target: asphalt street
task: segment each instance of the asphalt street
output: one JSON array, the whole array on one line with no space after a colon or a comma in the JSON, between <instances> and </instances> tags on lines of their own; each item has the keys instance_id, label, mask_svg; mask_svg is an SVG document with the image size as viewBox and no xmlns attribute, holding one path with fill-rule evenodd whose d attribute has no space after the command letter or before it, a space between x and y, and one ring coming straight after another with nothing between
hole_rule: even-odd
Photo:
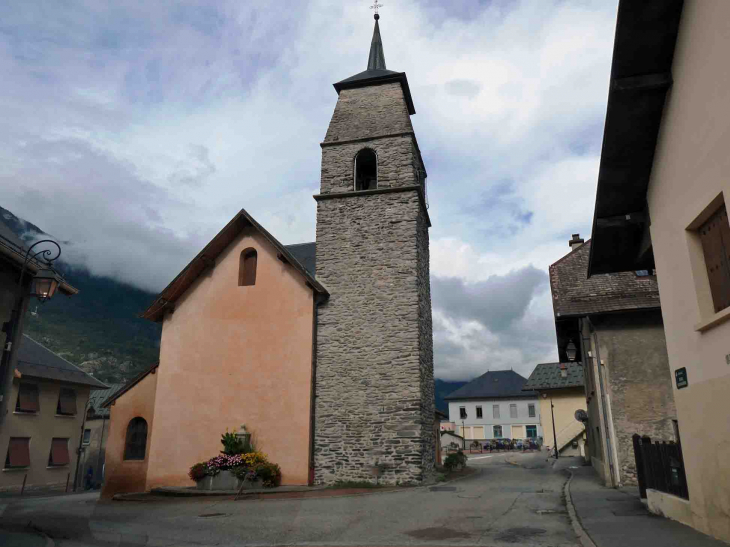
<instances>
[{"instance_id":1,"label":"asphalt street","mask_svg":"<svg viewBox=\"0 0 730 547\"><path fill-rule=\"evenodd\" d=\"M479 470L475 474L452 483L364 495L313 499L235 501L228 499L190 498L162 498L141 502L98 502L98 493L46 498L0 500L0 542L12 545L50 545L48 537L58 546L160 546L247 545L258 546L281 545L457 545L574 547L578 545L562 499L562 488L567 479L565 474L551 469L544 452L531 454L487 454L470 456L469 465Z\"/></svg>"}]
</instances>

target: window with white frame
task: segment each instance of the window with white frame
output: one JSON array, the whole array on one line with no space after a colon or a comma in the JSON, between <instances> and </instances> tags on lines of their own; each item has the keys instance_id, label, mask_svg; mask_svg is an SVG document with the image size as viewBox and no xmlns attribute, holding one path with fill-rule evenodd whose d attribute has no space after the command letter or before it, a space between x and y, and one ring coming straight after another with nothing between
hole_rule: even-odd
<instances>
[{"instance_id":1,"label":"window with white frame","mask_svg":"<svg viewBox=\"0 0 730 547\"><path fill-rule=\"evenodd\" d=\"M502 426L498 425L494 425L496 426L493 426L493 437L496 438L501 438L503 430L502 431Z\"/></svg>"},{"instance_id":2,"label":"window with white frame","mask_svg":"<svg viewBox=\"0 0 730 547\"><path fill-rule=\"evenodd\" d=\"M461 407L459 408L460 416L460 420L461 418L463 420L467 418L467 415L465 407Z\"/></svg>"},{"instance_id":3,"label":"window with white frame","mask_svg":"<svg viewBox=\"0 0 730 547\"><path fill-rule=\"evenodd\" d=\"M479 419L483 418L482 408L481 406L477 406L476 409L476 417Z\"/></svg>"},{"instance_id":4,"label":"window with white frame","mask_svg":"<svg viewBox=\"0 0 730 547\"><path fill-rule=\"evenodd\" d=\"M517 410L517 404L510 404L510 418L516 418L518 417Z\"/></svg>"},{"instance_id":5,"label":"window with white frame","mask_svg":"<svg viewBox=\"0 0 730 547\"><path fill-rule=\"evenodd\" d=\"M526 428L526 434L527 438L536 438L537 436L537 426L535 425L527 425Z\"/></svg>"},{"instance_id":6,"label":"window with white frame","mask_svg":"<svg viewBox=\"0 0 730 547\"><path fill-rule=\"evenodd\" d=\"M493 405L493 418L499 419L500 418L500 414L499 405Z\"/></svg>"},{"instance_id":7,"label":"window with white frame","mask_svg":"<svg viewBox=\"0 0 730 547\"><path fill-rule=\"evenodd\" d=\"M528 417L536 417L536 411L535 404L528 404Z\"/></svg>"}]
</instances>

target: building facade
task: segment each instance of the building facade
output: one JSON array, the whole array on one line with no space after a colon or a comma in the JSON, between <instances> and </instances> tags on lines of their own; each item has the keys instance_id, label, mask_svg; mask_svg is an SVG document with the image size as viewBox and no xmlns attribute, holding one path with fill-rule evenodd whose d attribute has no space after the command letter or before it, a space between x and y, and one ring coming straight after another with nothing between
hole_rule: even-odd
<instances>
[{"instance_id":1,"label":"building facade","mask_svg":"<svg viewBox=\"0 0 730 547\"><path fill-rule=\"evenodd\" d=\"M617 273L587 277L592 241L584 242L576 234L570 242L571 252L549 267L559 355L564 362L568 361L566 348L572 343L576 351L576 361L582 363L588 420L586 430L591 463L607 485L636 484L636 469L632 439L634 434L667 440L674 440L674 422L676 415L671 385L668 376L668 361L656 278L648 271Z\"/></svg>"},{"instance_id":2,"label":"building facade","mask_svg":"<svg viewBox=\"0 0 730 547\"><path fill-rule=\"evenodd\" d=\"M96 488L102 483L104 478L105 456L106 446L109 434L110 408L101 406L104 402L118 392L125 384L110 384L107 389L94 390L90 393L84 426L82 445L82 451L79 457L80 461L79 465L80 475L83 479L81 483L84 488Z\"/></svg>"},{"instance_id":3,"label":"building facade","mask_svg":"<svg viewBox=\"0 0 730 547\"><path fill-rule=\"evenodd\" d=\"M537 392L540 406L541 423L545 436L545 445L550 451L557 445L560 456L586 456L586 436L584 422L576 420L576 411L585 410L586 398L584 387L584 371L581 363L569 362L567 363L552 363L538 364L533 371L523 389Z\"/></svg>"},{"instance_id":4,"label":"building facade","mask_svg":"<svg viewBox=\"0 0 730 547\"><path fill-rule=\"evenodd\" d=\"M730 3L720 0L654 1L640 4L621 1L613 55L613 67L594 218L594 244L590 266L590 275L629 270L656 268L669 362L665 377L671 387L676 405L679 437L689 493L688 501L663 493L657 506L649 493L649 507L716 537L730 542L730 458L726 457L730 435L730 406L726 400L730 384L730 232L727 213L730 190L727 128L730 120L725 98L730 79L726 56L730 43L725 24L730 17ZM638 74L645 75L629 90L620 90L617 82L628 81ZM654 85L637 85L653 79Z\"/></svg>"},{"instance_id":5,"label":"building facade","mask_svg":"<svg viewBox=\"0 0 730 547\"><path fill-rule=\"evenodd\" d=\"M107 387L103 384L24 334L18 348L13 370L13 378L9 392L10 411L3 422L0 432L0 448L5 459L0 479L0 491L20 491L24 489L72 489L76 480L77 458L81 444L81 431L90 391Z\"/></svg>"},{"instance_id":6,"label":"building facade","mask_svg":"<svg viewBox=\"0 0 730 547\"><path fill-rule=\"evenodd\" d=\"M419 483L432 471L437 440L433 430L434 392L429 262L429 219L425 198L426 172L409 116L415 113L406 75L386 69L377 16L367 70L334 85L339 97L323 143L320 194L315 196L317 203L317 277L328 289L332 296L317 309L316 384L314 436L315 484L322 484L342 480L369 480L374 464L384 467L381 483Z\"/></svg>"},{"instance_id":7,"label":"building facade","mask_svg":"<svg viewBox=\"0 0 730 547\"><path fill-rule=\"evenodd\" d=\"M543 439L543 431L540 419L540 407L536 392L522 391L527 379L513 371L491 371L473 380L461 388L445 397L449 407L449 420L456 425L455 433L467 439L467 446L470 442L497 439Z\"/></svg>"}]
</instances>

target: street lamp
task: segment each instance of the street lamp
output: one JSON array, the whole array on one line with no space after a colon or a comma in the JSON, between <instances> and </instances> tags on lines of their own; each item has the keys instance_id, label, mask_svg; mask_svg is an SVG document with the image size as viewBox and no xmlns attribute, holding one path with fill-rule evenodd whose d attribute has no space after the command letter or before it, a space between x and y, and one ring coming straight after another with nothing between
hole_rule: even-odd
<instances>
[{"instance_id":1,"label":"street lamp","mask_svg":"<svg viewBox=\"0 0 730 547\"><path fill-rule=\"evenodd\" d=\"M567 357L570 362L575 361L577 354L577 349L575 345L571 339L567 345L565 349Z\"/></svg>"},{"instance_id":2,"label":"street lamp","mask_svg":"<svg viewBox=\"0 0 730 547\"><path fill-rule=\"evenodd\" d=\"M59 285L62 281L62 277L53 270L52 266L54 261L60 257L61 251L59 244L52 240L40 240L29 247L26 253L16 288L14 307L11 313L10 320L3 326L3 330L6 334L6 341L0 363L0 403L4 398L4 392L15 333L19 328L21 323L23 307L23 281L26 269L29 263L38 259L42 265L31 281L30 295L36 297L42 304L50 299L55 293ZM56 250L46 248L33 252L34 248L43 243L49 243L56 247Z\"/></svg>"}]
</instances>

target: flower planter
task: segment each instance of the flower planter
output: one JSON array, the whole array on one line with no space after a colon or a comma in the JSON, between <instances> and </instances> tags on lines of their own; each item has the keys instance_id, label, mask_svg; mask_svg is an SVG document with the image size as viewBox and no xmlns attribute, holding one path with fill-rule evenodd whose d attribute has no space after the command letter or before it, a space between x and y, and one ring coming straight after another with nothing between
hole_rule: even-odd
<instances>
[{"instance_id":1,"label":"flower planter","mask_svg":"<svg viewBox=\"0 0 730 547\"><path fill-rule=\"evenodd\" d=\"M196 483L197 490L207 490L211 491L215 490L238 491L241 487L242 481L235 476L230 470L225 470L220 472L215 476L207 476ZM252 481L244 481L243 490L257 489L263 487L263 481L259 479Z\"/></svg>"}]
</instances>

